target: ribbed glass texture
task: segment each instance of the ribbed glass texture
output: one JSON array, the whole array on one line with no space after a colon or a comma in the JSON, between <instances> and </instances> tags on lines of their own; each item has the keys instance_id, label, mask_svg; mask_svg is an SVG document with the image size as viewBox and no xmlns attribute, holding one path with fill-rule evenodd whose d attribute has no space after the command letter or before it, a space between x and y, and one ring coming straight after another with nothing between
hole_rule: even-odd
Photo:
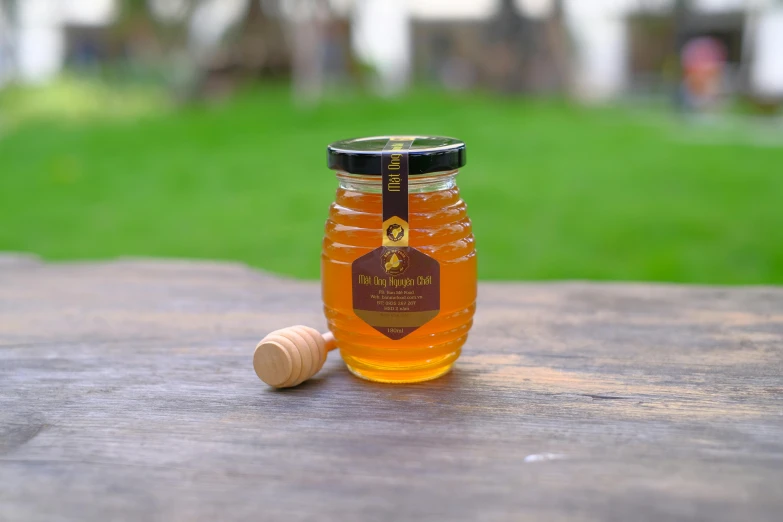
<instances>
[{"instance_id":1,"label":"ribbed glass texture","mask_svg":"<svg viewBox=\"0 0 783 522\"><path fill-rule=\"evenodd\" d=\"M358 376L380 382L416 382L436 378L448 372L460 354L473 320L477 290L476 275L476 255L471 223L456 183L457 171L409 177L409 245L436 259L440 265L440 312L435 318L401 340L391 340L354 315L352 304L352 280L351 265L354 260L380 246L382 218L381 181L380 176L363 176L337 172L339 183L335 201L330 208L322 250L322 293L328 326L335 336L341 354L349 369Z\"/></svg>"}]
</instances>

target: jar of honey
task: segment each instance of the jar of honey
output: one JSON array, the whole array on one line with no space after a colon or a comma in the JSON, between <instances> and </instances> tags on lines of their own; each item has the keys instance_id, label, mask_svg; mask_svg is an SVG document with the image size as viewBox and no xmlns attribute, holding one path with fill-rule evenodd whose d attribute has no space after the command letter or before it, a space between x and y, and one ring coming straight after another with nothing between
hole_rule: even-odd
<instances>
[{"instance_id":1,"label":"jar of honey","mask_svg":"<svg viewBox=\"0 0 783 522\"><path fill-rule=\"evenodd\" d=\"M453 138L422 136L386 136L339 141L327 146L328 167L336 171L339 187L326 224L322 252L322 292L326 317L346 365L352 373L368 380L393 383L419 382L436 378L448 372L459 356L473 320L477 290L477 265L471 223L456 184L458 169L466 163L466 144Z\"/></svg>"}]
</instances>

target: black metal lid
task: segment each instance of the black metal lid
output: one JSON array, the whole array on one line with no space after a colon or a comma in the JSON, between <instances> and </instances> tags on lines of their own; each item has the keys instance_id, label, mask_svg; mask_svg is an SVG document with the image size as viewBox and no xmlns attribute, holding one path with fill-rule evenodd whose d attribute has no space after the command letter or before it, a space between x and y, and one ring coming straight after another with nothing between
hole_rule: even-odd
<instances>
[{"instance_id":1,"label":"black metal lid","mask_svg":"<svg viewBox=\"0 0 783 522\"><path fill-rule=\"evenodd\" d=\"M466 165L466 147L463 141L448 137L426 136L417 136L414 141L409 151L409 174L414 175L454 170ZM328 168L336 170L340 170L352 174L375 175L381 175L381 159L383 150L389 140L390 136L382 136L344 140L332 143L327 148Z\"/></svg>"}]
</instances>

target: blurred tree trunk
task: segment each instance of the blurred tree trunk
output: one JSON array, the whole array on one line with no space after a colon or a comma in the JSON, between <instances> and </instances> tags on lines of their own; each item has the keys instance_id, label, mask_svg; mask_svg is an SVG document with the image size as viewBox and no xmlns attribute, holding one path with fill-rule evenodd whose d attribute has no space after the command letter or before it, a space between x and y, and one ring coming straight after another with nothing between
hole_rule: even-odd
<instances>
[{"instance_id":1,"label":"blurred tree trunk","mask_svg":"<svg viewBox=\"0 0 783 522\"><path fill-rule=\"evenodd\" d=\"M0 0L0 5L10 21L15 21L18 13L18 0Z\"/></svg>"},{"instance_id":2,"label":"blurred tree trunk","mask_svg":"<svg viewBox=\"0 0 783 522\"><path fill-rule=\"evenodd\" d=\"M12 81L17 72L18 67L16 54L17 50L17 44L16 40L17 36L18 12L18 0L0 0L0 8L5 16L4 22L0 22L0 87L6 83L6 79Z\"/></svg>"},{"instance_id":3,"label":"blurred tree trunk","mask_svg":"<svg viewBox=\"0 0 783 522\"><path fill-rule=\"evenodd\" d=\"M565 11L564 0L554 0L552 14L546 22L546 39L551 61L553 80L558 91L564 92L570 89L573 81L571 72L573 67L571 37L565 19Z\"/></svg>"},{"instance_id":4,"label":"blurred tree trunk","mask_svg":"<svg viewBox=\"0 0 783 522\"><path fill-rule=\"evenodd\" d=\"M321 97L325 81L325 51L331 12L329 0L250 0L241 20L228 29L217 44L205 47L192 45L191 31L195 14L211 0L187 0L183 11L177 19L161 20L152 13L148 0L120 0L122 8L119 19L113 30L118 39L125 42L133 59L146 61L148 65L160 66L180 97L187 99L221 96L234 91L240 84L259 78L277 77L291 74L295 99L306 104L314 103Z\"/></svg>"},{"instance_id":5,"label":"blurred tree trunk","mask_svg":"<svg viewBox=\"0 0 783 522\"><path fill-rule=\"evenodd\" d=\"M488 38L490 45L487 61L491 82L497 90L508 93L563 92L568 84L568 78L570 67L570 50L569 39L564 20L562 0L556 0L552 12L546 19L534 19L520 12L514 0L502 0L499 12L489 24Z\"/></svg>"},{"instance_id":6,"label":"blurred tree trunk","mask_svg":"<svg viewBox=\"0 0 783 522\"><path fill-rule=\"evenodd\" d=\"M296 16L290 24L289 29L293 43L292 50L292 68L293 90L295 98L300 104L312 104L318 101L322 94L324 83L323 57L325 34L325 22L329 15L329 8L327 0L309 0L309 6L300 16Z\"/></svg>"},{"instance_id":7,"label":"blurred tree trunk","mask_svg":"<svg viewBox=\"0 0 783 522\"><path fill-rule=\"evenodd\" d=\"M258 0L252 0L244 19L237 27L228 42L229 54L233 56L249 74L253 78L265 78L286 75L290 72L290 50L285 38L285 30L279 18L271 15L264 10Z\"/></svg>"},{"instance_id":8,"label":"blurred tree trunk","mask_svg":"<svg viewBox=\"0 0 783 522\"><path fill-rule=\"evenodd\" d=\"M148 0L120 0L122 8L117 26L120 31L135 28L151 29L158 43L166 53L177 53L186 51L188 47L188 33L193 13L204 0L185 0L182 13L176 19L166 20L160 20L154 16L150 8Z\"/></svg>"},{"instance_id":9,"label":"blurred tree trunk","mask_svg":"<svg viewBox=\"0 0 783 522\"><path fill-rule=\"evenodd\" d=\"M289 74L291 61L289 46L286 41L284 29L278 17L269 15L262 7L261 1L252 0L243 18L225 37L223 42L206 63L201 72L199 96L204 97L221 96L234 91L242 85L255 80L285 76Z\"/></svg>"},{"instance_id":10,"label":"blurred tree trunk","mask_svg":"<svg viewBox=\"0 0 783 522\"><path fill-rule=\"evenodd\" d=\"M675 90L674 94L675 106L680 110L686 109L687 102L683 84L684 72L681 57L681 52L687 41L688 36L687 31L689 16L689 2L686 0L676 0L674 8L674 41L675 65L674 70L675 76L674 80Z\"/></svg>"}]
</instances>

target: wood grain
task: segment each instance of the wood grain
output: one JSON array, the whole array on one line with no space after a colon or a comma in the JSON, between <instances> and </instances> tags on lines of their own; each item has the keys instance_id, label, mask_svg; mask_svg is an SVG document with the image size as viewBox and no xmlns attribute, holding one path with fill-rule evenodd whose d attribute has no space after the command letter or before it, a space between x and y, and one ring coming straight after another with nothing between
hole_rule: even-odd
<instances>
[{"instance_id":1,"label":"wood grain","mask_svg":"<svg viewBox=\"0 0 783 522\"><path fill-rule=\"evenodd\" d=\"M529 284L482 284L475 327L453 374L421 385L379 385L352 378L333 352L319 375L297 388L276 391L259 381L252 367L253 347L267 332L295 323L324 329L317 284L275 278L239 265L174 261L126 260L98 263L41 263L36 258L0 257L0 521L99 520L205 521L224 520L449 520L780 521L783 508L783 288L717 288L661 285L565 283Z\"/></svg>"}]
</instances>

